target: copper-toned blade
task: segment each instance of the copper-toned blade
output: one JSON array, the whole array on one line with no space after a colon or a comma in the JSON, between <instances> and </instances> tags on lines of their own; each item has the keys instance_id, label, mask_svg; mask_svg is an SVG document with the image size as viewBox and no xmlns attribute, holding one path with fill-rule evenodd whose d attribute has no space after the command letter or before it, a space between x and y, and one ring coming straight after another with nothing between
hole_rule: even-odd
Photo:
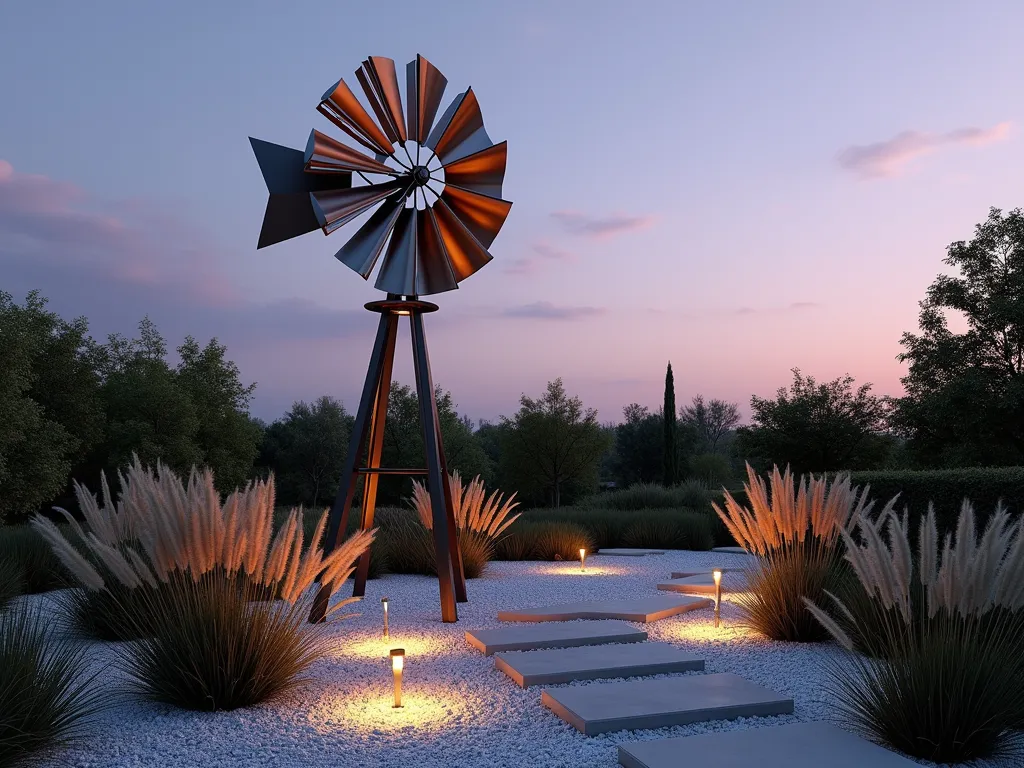
<instances>
[{"instance_id":1,"label":"copper-toned blade","mask_svg":"<svg viewBox=\"0 0 1024 768\"><path fill-rule=\"evenodd\" d=\"M325 234L329 234L357 216L381 200L407 185L407 181L403 179L397 179L384 183L341 190L310 193L311 202L318 221Z\"/></svg>"},{"instance_id":2,"label":"copper-toned blade","mask_svg":"<svg viewBox=\"0 0 1024 768\"><path fill-rule=\"evenodd\" d=\"M442 73L421 55L417 55L416 59L407 65L407 135L412 140L423 144L429 134L442 99L447 81Z\"/></svg>"},{"instance_id":3,"label":"copper-toned blade","mask_svg":"<svg viewBox=\"0 0 1024 768\"><path fill-rule=\"evenodd\" d=\"M318 110L339 127L370 150L385 155L393 154L392 142L365 110L343 79L339 81L323 95Z\"/></svg>"},{"instance_id":4,"label":"copper-toned blade","mask_svg":"<svg viewBox=\"0 0 1024 768\"><path fill-rule=\"evenodd\" d=\"M351 187L351 173L339 173L328 175L305 174L303 152L249 137L268 190L269 196L257 247L262 248L318 229L320 225L314 212L310 198L310 191L333 190Z\"/></svg>"},{"instance_id":5,"label":"copper-toned blade","mask_svg":"<svg viewBox=\"0 0 1024 768\"><path fill-rule=\"evenodd\" d=\"M380 124L392 143L404 142L406 138L404 117L402 109L399 87L393 61L382 57L369 57L355 73L371 106ZM397 103L393 103L392 98L397 99Z\"/></svg>"},{"instance_id":6,"label":"copper-toned blade","mask_svg":"<svg viewBox=\"0 0 1024 768\"><path fill-rule=\"evenodd\" d=\"M398 217L374 287L398 295L414 295L416 278L417 217L418 211L414 208L403 208Z\"/></svg>"},{"instance_id":7,"label":"copper-toned blade","mask_svg":"<svg viewBox=\"0 0 1024 768\"><path fill-rule=\"evenodd\" d=\"M452 184L471 191L497 198L501 198L503 178L505 173L507 156L507 142L503 142L443 166L446 184Z\"/></svg>"},{"instance_id":8,"label":"copper-toned blade","mask_svg":"<svg viewBox=\"0 0 1024 768\"><path fill-rule=\"evenodd\" d=\"M441 195L441 199L462 223L485 248L490 247L501 228L512 206L511 202L462 189L447 183Z\"/></svg>"},{"instance_id":9,"label":"copper-toned blade","mask_svg":"<svg viewBox=\"0 0 1024 768\"><path fill-rule=\"evenodd\" d=\"M485 149L493 144L486 132L479 106L471 87L462 95L456 108L447 122L442 119L435 128L428 143L443 164L449 163ZM442 131L434 141L434 135L443 126Z\"/></svg>"},{"instance_id":10,"label":"copper-toned blade","mask_svg":"<svg viewBox=\"0 0 1024 768\"><path fill-rule=\"evenodd\" d=\"M335 173L341 171L360 171L397 176L399 172L380 162L314 129L308 139L304 156L305 170L312 173Z\"/></svg>"},{"instance_id":11,"label":"copper-toned blade","mask_svg":"<svg viewBox=\"0 0 1024 768\"><path fill-rule=\"evenodd\" d=\"M459 282L476 272L491 260L491 256L486 249L459 220L443 200L437 200L431 208L455 279Z\"/></svg>"},{"instance_id":12,"label":"copper-toned blade","mask_svg":"<svg viewBox=\"0 0 1024 768\"><path fill-rule=\"evenodd\" d=\"M433 212L429 207L419 212L417 220L417 240L415 282L415 294L421 296L439 293L459 288L447 256Z\"/></svg>"}]
</instances>

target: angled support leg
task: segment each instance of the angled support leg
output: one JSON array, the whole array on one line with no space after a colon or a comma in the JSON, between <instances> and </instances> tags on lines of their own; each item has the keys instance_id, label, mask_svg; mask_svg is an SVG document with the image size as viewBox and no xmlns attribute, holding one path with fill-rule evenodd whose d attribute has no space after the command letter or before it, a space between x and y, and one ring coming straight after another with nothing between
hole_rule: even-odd
<instances>
[{"instance_id":1,"label":"angled support leg","mask_svg":"<svg viewBox=\"0 0 1024 768\"><path fill-rule=\"evenodd\" d=\"M435 422L438 426L438 448L445 495L445 509L448 526L449 546L452 557L453 580L457 602L468 602L468 596L464 571L463 561L458 539L458 529L454 511L454 506L440 425L436 404L436 398L431 388L431 400L434 412Z\"/></svg>"},{"instance_id":2,"label":"angled support leg","mask_svg":"<svg viewBox=\"0 0 1024 768\"><path fill-rule=\"evenodd\" d=\"M339 545L344 537L355 490L359 477L358 471L373 417L375 400L383 373L389 338L391 342L393 357L394 335L397 324L397 317L383 312L380 318L376 337L358 409L350 438L349 448L337 494L330 511L324 547L325 553L329 553ZM325 619L333 584L322 584L313 602L309 619L310 623L319 623Z\"/></svg>"},{"instance_id":3,"label":"angled support leg","mask_svg":"<svg viewBox=\"0 0 1024 768\"><path fill-rule=\"evenodd\" d=\"M427 475L427 486L431 501L433 524L433 534L443 623L457 622L457 610L453 574L452 541L456 542L453 549L458 553L457 532L449 529L450 493L446 494L448 479L442 467L439 430L422 315L419 311L410 314L415 375L424 440Z\"/></svg>"},{"instance_id":4,"label":"angled support leg","mask_svg":"<svg viewBox=\"0 0 1024 768\"><path fill-rule=\"evenodd\" d=\"M374 402L369 434L369 442L366 467L375 469L380 467L393 366L398 326L398 315L385 315L388 321L388 332L382 369ZM379 474L371 473L365 476L364 481L360 528L365 531L373 528L376 496ZM367 550L361 557L357 566L354 579L353 596L363 597L369 572L371 552Z\"/></svg>"}]
</instances>

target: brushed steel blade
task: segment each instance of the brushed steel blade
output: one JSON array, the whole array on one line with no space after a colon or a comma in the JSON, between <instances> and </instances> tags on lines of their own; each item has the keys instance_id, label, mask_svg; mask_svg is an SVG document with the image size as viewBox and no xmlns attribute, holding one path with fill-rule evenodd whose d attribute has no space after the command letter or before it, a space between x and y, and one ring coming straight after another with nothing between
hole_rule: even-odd
<instances>
[{"instance_id":1,"label":"brushed steel blade","mask_svg":"<svg viewBox=\"0 0 1024 768\"><path fill-rule=\"evenodd\" d=\"M484 248L489 248L502 226L509 213L512 203L501 199L475 193L447 183L440 198L466 228Z\"/></svg>"},{"instance_id":2,"label":"brushed steel blade","mask_svg":"<svg viewBox=\"0 0 1024 768\"><path fill-rule=\"evenodd\" d=\"M398 217L375 284L376 288L396 295L413 295L415 291L416 276L417 220L417 208L403 208Z\"/></svg>"},{"instance_id":3,"label":"brushed steel blade","mask_svg":"<svg viewBox=\"0 0 1024 768\"><path fill-rule=\"evenodd\" d=\"M415 60L408 63L406 71L407 87L407 135L411 140L422 144L429 134L441 102L447 81L442 73L420 54Z\"/></svg>"},{"instance_id":4,"label":"brushed steel blade","mask_svg":"<svg viewBox=\"0 0 1024 768\"><path fill-rule=\"evenodd\" d=\"M355 74L382 128L392 143L405 142L405 127L397 81L393 61L382 57L368 57ZM391 87L390 78L394 79L394 92L398 97L397 109L391 104L388 93ZM390 62L390 73L388 67L386 62ZM385 86L385 80L390 81Z\"/></svg>"},{"instance_id":5,"label":"brushed steel blade","mask_svg":"<svg viewBox=\"0 0 1024 768\"><path fill-rule=\"evenodd\" d=\"M361 275L364 279L368 279L382 250L399 216L405 205L407 189L403 189L386 200L335 255L336 258Z\"/></svg>"},{"instance_id":6,"label":"brushed steel blade","mask_svg":"<svg viewBox=\"0 0 1024 768\"><path fill-rule=\"evenodd\" d=\"M458 285L443 244L433 211L429 207L419 212L417 219L417 240L415 282L415 294L421 296L439 293L457 289Z\"/></svg>"},{"instance_id":7,"label":"brushed steel blade","mask_svg":"<svg viewBox=\"0 0 1024 768\"><path fill-rule=\"evenodd\" d=\"M310 196L315 214L325 234L329 234L357 216L381 200L405 186L407 182L402 179L397 179L384 183L341 190L321 192L311 192Z\"/></svg>"},{"instance_id":8,"label":"brushed steel blade","mask_svg":"<svg viewBox=\"0 0 1024 768\"><path fill-rule=\"evenodd\" d=\"M452 184L467 190L497 198L501 197L507 158L507 142L503 142L455 161L443 166L446 184Z\"/></svg>"}]
</instances>

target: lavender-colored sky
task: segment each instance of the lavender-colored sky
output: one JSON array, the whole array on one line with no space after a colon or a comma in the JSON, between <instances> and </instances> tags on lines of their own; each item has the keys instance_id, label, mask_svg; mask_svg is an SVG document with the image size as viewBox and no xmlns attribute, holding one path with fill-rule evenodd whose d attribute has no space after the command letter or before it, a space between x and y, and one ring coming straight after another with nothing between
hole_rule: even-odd
<instances>
[{"instance_id":1,"label":"lavender-colored sky","mask_svg":"<svg viewBox=\"0 0 1024 768\"><path fill-rule=\"evenodd\" d=\"M510 141L505 196L516 204L492 251L495 262L438 301L443 310L428 321L434 377L474 419L513 413L521 392L536 394L556 375L611 421L629 401L658 405L666 361L672 359L680 402L697 393L747 402L788 383L794 365L823 380L848 373L886 393L899 393L898 337L916 326L917 305L952 240L967 239L989 208L1022 205L1021 85L1024 6L1018 2L521 2L70 2L5 3L0 24L0 287L17 296L38 287L61 314L89 316L95 335L130 331L147 312L175 345L186 334L223 339L247 381L258 381L255 414L275 418L296 399L332 393L354 408L377 318L360 307L379 294L331 257L346 235L312 235L256 252L266 193L246 136L302 147L310 128L333 129L314 109L322 91L371 53L408 61L417 51L432 60L456 88L475 87L491 137ZM408 355L401 353L396 375L411 383Z\"/></svg>"}]
</instances>

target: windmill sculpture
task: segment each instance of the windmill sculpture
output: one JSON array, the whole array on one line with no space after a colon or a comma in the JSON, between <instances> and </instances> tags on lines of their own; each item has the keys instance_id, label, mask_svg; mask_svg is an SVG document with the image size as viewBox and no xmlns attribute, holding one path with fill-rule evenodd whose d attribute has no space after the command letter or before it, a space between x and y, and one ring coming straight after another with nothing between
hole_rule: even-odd
<instances>
[{"instance_id":1,"label":"windmill sculpture","mask_svg":"<svg viewBox=\"0 0 1024 768\"><path fill-rule=\"evenodd\" d=\"M387 293L387 299L368 303L364 307L381 315L337 496L330 511L325 550L336 548L345 533L358 479L365 476L361 509L361 528L372 529L379 475L424 475L432 506L434 542L443 622L457 622L456 602L466 602L467 595L422 316L439 308L419 297L451 290L491 260L488 250L513 205L500 197L507 155L506 141L494 145L485 131L478 102L471 88L458 95L435 124L447 79L421 55L407 65L404 111L394 60L369 56L355 73L376 122L342 79L323 95L317 110L372 156L313 129L304 152L249 138L270 194L258 245L259 249L321 228L327 235L378 206L338 251L335 257L367 279L381 260L375 286ZM415 376L427 467L422 469L380 467L398 323L400 316L410 317ZM353 594L363 597L371 557L367 551L357 565ZM309 621L323 621L332 585L321 585ZM353 185L353 173L363 183Z\"/></svg>"}]
</instances>

